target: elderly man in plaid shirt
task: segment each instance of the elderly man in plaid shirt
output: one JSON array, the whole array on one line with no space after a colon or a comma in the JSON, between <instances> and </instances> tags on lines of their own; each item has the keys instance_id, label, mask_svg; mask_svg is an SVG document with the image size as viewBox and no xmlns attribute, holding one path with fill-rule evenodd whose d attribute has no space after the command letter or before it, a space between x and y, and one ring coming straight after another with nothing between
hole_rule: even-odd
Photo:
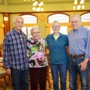
<instances>
[{"instance_id":1,"label":"elderly man in plaid shirt","mask_svg":"<svg viewBox=\"0 0 90 90\"><path fill-rule=\"evenodd\" d=\"M9 74L11 74L13 87L13 90L28 90L29 86L28 88L28 73L29 63L26 51L27 51L26 43L27 39L26 36L21 30L23 26L24 21L22 17L18 16L14 18L14 26L13 30L12 30L6 34L4 41L4 56L3 61L4 59L4 64L7 74L11 75Z\"/></svg>"}]
</instances>

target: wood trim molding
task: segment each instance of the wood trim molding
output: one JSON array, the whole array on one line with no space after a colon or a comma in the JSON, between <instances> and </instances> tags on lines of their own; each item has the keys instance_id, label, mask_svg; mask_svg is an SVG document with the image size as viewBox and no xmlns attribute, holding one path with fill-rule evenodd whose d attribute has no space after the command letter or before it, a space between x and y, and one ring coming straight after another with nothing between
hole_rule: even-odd
<instances>
[{"instance_id":1,"label":"wood trim molding","mask_svg":"<svg viewBox=\"0 0 90 90\"><path fill-rule=\"evenodd\" d=\"M5 34L10 31L10 18L9 13L4 13L3 15L3 19L5 27L4 30L4 34ZM4 17L7 17L8 19L6 22L4 19Z\"/></svg>"}]
</instances>

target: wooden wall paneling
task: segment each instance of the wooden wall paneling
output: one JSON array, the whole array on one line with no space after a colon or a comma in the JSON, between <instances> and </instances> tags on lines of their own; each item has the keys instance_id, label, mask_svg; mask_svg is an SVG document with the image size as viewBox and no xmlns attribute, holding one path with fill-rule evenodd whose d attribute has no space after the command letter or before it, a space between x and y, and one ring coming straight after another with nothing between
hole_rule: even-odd
<instances>
[{"instance_id":1,"label":"wooden wall paneling","mask_svg":"<svg viewBox=\"0 0 90 90\"><path fill-rule=\"evenodd\" d=\"M4 13L3 16L4 23L5 27L4 30L4 34L5 34L10 31L10 17L9 13ZM5 19L6 18L8 19Z\"/></svg>"}]
</instances>

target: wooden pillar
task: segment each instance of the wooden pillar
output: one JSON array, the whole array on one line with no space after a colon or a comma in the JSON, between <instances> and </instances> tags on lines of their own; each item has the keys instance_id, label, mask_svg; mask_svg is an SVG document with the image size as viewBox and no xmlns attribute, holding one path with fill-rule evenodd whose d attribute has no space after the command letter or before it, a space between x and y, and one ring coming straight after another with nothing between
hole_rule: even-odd
<instances>
[{"instance_id":1,"label":"wooden pillar","mask_svg":"<svg viewBox=\"0 0 90 90\"><path fill-rule=\"evenodd\" d=\"M8 32L10 31L10 17L9 13L4 13L3 16L4 24L5 26L4 31L4 35Z\"/></svg>"},{"instance_id":2,"label":"wooden pillar","mask_svg":"<svg viewBox=\"0 0 90 90\"><path fill-rule=\"evenodd\" d=\"M4 39L4 28L5 28L4 24L0 24L0 44L2 44Z\"/></svg>"}]
</instances>

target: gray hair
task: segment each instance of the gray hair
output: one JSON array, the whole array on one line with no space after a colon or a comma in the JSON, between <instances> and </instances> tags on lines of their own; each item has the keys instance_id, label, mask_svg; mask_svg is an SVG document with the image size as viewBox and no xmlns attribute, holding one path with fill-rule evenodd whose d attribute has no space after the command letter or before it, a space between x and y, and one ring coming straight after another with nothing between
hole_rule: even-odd
<instances>
[{"instance_id":1,"label":"gray hair","mask_svg":"<svg viewBox=\"0 0 90 90\"><path fill-rule=\"evenodd\" d=\"M34 29L36 29L40 30L40 27L38 26L33 26L30 31L32 33Z\"/></svg>"},{"instance_id":2,"label":"gray hair","mask_svg":"<svg viewBox=\"0 0 90 90\"><path fill-rule=\"evenodd\" d=\"M17 17L14 17L13 22L14 24L16 22L17 18L22 18L24 22L24 20L23 17L19 16L15 16Z\"/></svg>"},{"instance_id":3,"label":"gray hair","mask_svg":"<svg viewBox=\"0 0 90 90\"><path fill-rule=\"evenodd\" d=\"M81 16L77 14L75 14L71 16L71 18L76 17L77 17L80 22L81 22Z\"/></svg>"}]
</instances>

